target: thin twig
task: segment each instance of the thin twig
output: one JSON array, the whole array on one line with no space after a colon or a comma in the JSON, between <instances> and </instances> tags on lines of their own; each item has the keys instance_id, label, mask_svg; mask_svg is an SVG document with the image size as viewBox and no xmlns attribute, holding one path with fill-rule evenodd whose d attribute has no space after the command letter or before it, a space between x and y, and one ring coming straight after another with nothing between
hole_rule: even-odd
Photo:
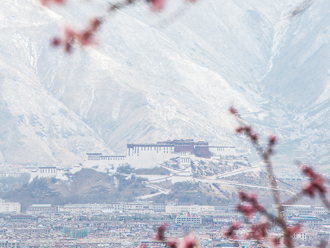
<instances>
[{"instance_id":1,"label":"thin twig","mask_svg":"<svg viewBox=\"0 0 330 248\"><path fill-rule=\"evenodd\" d=\"M110 2L110 7L108 8L108 12L110 12L121 9L122 8L126 7L137 2L137 0L124 0L124 1L116 3L117 4L111 4Z\"/></svg>"},{"instance_id":2,"label":"thin twig","mask_svg":"<svg viewBox=\"0 0 330 248\"><path fill-rule=\"evenodd\" d=\"M285 202L281 204L283 205L291 205L298 201L299 200L304 196L304 194L302 191L300 192Z\"/></svg>"},{"instance_id":3,"label":"thin twig","mask_svg":"<svg viewBox=\"0 0 330 248\"><path fill-rule=\"evenodd\" d=\"M231 108L230 111L234 115L241 126L241 131L249 138L251 142L258 152L267 168L268 177L272 190L272 194L277 210L278 216L272 220L282 228L288 247L293 247L293 242L291 234L290 234L286 223L284 219L283 212L283 208L281 203L278 188L278 184L274 172L272 163L270 159L271 152L270 145L265 151L259 143L257 135L252 132L249 124L244 120L240 116L237 111L233 108Z\"/></svg>"},{"instance_id":4,"label":"thin twig","mask_svg":"<svg viewBox=\"0 0 330 248\"><path fill-rule=\"evenodd\" d=\"M265 164L267 169L268 177L272 190L273 199L276 206L278 212L278 216L283 219L283 209L281 205L279 193L278 188L278 184L274 174L273 168L268 152L264 150L257 140L253 140L252 143L260 155ZM235 116L241 126L245 127L249 126L246 121L242 119L238 113L236 113Z\"/></svg>"},{"instance_id":5,"label":"thin twig","mask_svg":"<svg viewBox=\"0 0 330 248\"><path fill-rule=\"evenodd\" d=\"M329 211L330 209L330 203L326 197L322 195L320 195L320 197L323 203L326 207Z\"/></svg>"}]
</instances>

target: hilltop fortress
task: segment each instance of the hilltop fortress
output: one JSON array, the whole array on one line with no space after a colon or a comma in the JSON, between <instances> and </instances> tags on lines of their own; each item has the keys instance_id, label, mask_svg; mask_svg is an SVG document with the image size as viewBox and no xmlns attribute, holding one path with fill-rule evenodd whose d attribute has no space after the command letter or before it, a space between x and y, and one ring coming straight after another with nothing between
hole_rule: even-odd
<instances>
[{"instance_id":1,"label":"hilltop fortress","mask_svg":"<svg viewBox=\"0 0 330 248\"><path fill-rule=\"evenodd\" d=\"M152 168L156 166L156 164L161 163L172 158L178 158L181 165L189 165L192 157L197 157L206 158L217 157L236 156L235 147L223 146L210 146L207 141L201 140L196 142L192 139L181 140L165 141L154 144L127 144L127 148L126 155L117 155L113 156L104 155L101 153L87 153L85 162L84 163L84 167L90 168L98 166L102 167L113 166L117 166L121 164L129 164L134 168Z\"/></svg>"}]
</instances>

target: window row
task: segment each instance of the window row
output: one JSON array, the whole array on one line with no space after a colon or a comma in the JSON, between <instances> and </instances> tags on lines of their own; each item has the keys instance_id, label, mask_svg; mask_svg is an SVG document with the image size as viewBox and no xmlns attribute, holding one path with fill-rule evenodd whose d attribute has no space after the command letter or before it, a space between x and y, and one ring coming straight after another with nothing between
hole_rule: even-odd
<instances>
[{"instance_id":1,"label":"window row","mask_svg":"<svg viewBox=\"0 0 330 248\"><path fill-rule=\"evenodd\" d=\"M56 173L56 169L40 169L40 173Z\"/></svg>"},{"instance_id":2,"label":"window row","mask_svg":"<svg viewBox=\"0 0 330 248\"><path fill-rule=\"evenodd\" d=\"M111 156L107 157L108 156L104 157L101 157L101 160L125 160L125 157L109 157Z\"/></svg>"}]
</instances>

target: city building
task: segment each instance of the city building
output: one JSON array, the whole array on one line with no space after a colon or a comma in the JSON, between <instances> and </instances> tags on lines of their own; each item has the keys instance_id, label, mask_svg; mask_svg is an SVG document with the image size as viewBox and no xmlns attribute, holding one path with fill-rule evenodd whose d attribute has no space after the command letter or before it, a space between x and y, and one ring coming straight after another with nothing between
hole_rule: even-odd
<instances>
[{"instance_id":1,"label":"city building","mask_svg":"<svg viewBox=\"0 0 330 248\"><path fill-rule=\"evenodd\" d=\"M295 216L290 218L290 220L298 223L305 226L312 226L321 225L323 224L323 220L322 219L315 216L303 215L299 215L301 216Z\"/></svg>"},{"instance_id":2,"label":"city building","mask_svg":"<svg viewBox=\"0 0 330 248\"><path fill-rule=\"evenodd\" d=\"M44 214L53 213L58 211L58 206L55 206L51 204L34 204L30 206L26 209L27 214Z\"/></svg>"},{"instance_id":3,"label":"city building","mask_svg":"<svg viewBox=\"0 0 330 248\"><path fill-rule=\"evenodd\" d=\"M95 213L108 212L112 210L113 210L113 206L110 204L65 204L67 205L59 206L59 211L63 212L78 213Z\"/></svg>"},{"instance_id":4,"label":"city building","mask_svg":"<svg viewBox=\"0 0 330 248\"><path fill-rule=\"evenodd\" d=\"M0 247L16 248L20 248L22 247L19 241L13 240L12 241L8 240L0 240Z\"/></svg>"},{"instance_id":5,"label":"city building","mask_svg":"<svg viewBox=\"0 0 330 248\"><path fill-rule=\"evenodd\" d=\"M178 215L175 220L176 225L177 224L186 225L198 225L202 224L202 217L197 215L192 215L188 213L189 214L182 215Z\"/></svg>"},{"instance_id":6,"label":"city building","mask_svg":"<svg viewBox=\"0 0 330 248\"><path fill-rule=\"evenodd\" d=\"M4 200L0 198L0 213L15 213L17 214L21 212L21 204L18 202L7 202Z\"/></svg>"},{"instance_id":7,"label":"city building","mask_svg":"<svg viewBox=\"0 0 330 248\"><path fill-rule=\"evenodd\" d=\"M172 214L181 213L185 213L183 212L190 213L197 213L213 211L215 210L215 208L214 206L196 205L178 205L174 206L170 205L167 205L165 208L166 213Z\"/></svg>"},{"instance_id":8,"label":"city building","mask_svg":"<svg viewBox=\"0 0 330 248\"><path fill-rule=\"evenodd\" d=\"M308 205L283 205L284 214L287 216L292 216L307 215L311 215L316 216L329 213L329 211L325 208L320 206Z\"/></svg>"}]
</instances>

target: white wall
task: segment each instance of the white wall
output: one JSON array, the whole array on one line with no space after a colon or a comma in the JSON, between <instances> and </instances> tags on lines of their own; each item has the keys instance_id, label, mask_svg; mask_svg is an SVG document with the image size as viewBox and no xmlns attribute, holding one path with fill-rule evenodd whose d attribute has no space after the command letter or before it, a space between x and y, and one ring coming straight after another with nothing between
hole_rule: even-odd
<instances>
[{"instance_id":1,"label":"white wall","mask_svg":"<svg viewBox=\"0 0 330 248\"><path fill-rule=\"evenodd\" d=\"M99 156L99 159L97 160L88 160L88 157L84 162L84 167L87 168L91 168L96 166L105 167L111 167L112 165L116 167L121 164L123 164L127 163L127 161L126 157L120 156Z\"/></svg>"},{"instance_id":2,"label":"white wall","mask_svg":"<svg viewBox=\"0 0 330 248\"><path fill-rule=\"evenodd\" d=\"M31 172L30 182L32 182L34 178L38 177L41 178L55 178L64 180L67 178L65 177L64 176L64 170L59 168L53 167L39 167L32 171Z\"/></svg>"},{"instance_id":3,"label":"white wall","mask_svg":"<svg viewBox=\"0 0 330 248\"><path fill-rule=\"evenodd\" d=\"M214 154L211 156L237 156L235 147L223 146L209 146L209 149L212 154Z\"/></svg>"},{"instance_id":4,"label":"white wall","mask_svg":"<svg viewBox=\"0 0 330 248\"><path fill-rule=\"evenodd\" d=\"M174 152L174 146L159 146L155 145L153 146L147 145L145 146L136 146L132 148L127 148L127 155L126 153L127 163L128 163L134 168L153 168L155 167L157 163L162 163L167 160L171 158L176 157L176 154L172 153Z\"/></svg>"}]
</instances>

